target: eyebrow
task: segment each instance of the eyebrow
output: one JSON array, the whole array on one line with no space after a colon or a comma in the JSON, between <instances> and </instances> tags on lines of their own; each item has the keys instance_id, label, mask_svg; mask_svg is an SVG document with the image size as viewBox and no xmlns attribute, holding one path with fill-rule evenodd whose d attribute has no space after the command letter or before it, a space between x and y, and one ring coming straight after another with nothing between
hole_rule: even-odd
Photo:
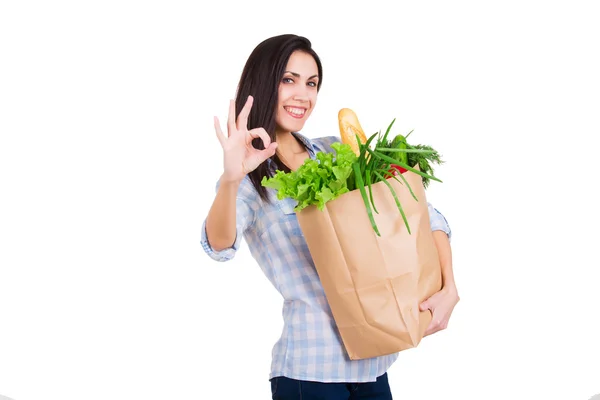
<instances>
[{"instance_id":1,"label":"eyebrow","mask_svg":"<svg viewBox=\"0 0 600 400\"><path fill-rule=\"evenodd\" d=\"M290 71L285 71L285 73L289 73L298 78L300 78L300 74ZM314 75L308 78L308 79L319 78L318 74Z\"/></svg>"}]
</instances>

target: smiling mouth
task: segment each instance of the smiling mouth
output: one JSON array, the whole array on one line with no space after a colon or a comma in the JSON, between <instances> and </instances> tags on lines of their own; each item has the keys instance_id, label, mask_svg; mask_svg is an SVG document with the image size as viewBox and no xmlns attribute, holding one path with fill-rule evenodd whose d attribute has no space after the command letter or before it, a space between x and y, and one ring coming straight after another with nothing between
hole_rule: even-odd
<instances>
[{"instance_id":1,"label":"smiling mouth","mask_svg":"<svg viewBox=\"0 0 600 400\"><path fill-rule=\"evenodd\" d=\"M291 107L284 107L284 108L292 117L297 118L301 118L305 115L306 111L307 110L303 108Z\"/></svg>"}]
</instances>

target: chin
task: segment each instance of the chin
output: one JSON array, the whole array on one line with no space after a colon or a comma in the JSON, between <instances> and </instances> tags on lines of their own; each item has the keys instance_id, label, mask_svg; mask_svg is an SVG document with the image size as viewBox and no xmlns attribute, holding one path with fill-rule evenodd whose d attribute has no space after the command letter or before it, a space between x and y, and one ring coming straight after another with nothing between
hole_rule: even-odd
<instances>
[{"instance_id":1,"label":"chin","mask_svg":"<svg viewBox=\"0 0 600 400\"><path fill-rule=\"evenodd\" d=\"M279 124L277 125L281 126L283 131L290 132L298 132L303 129L304 126L306 121L306 117L302 120L298 121L290 121L286 119L283 124Z\"/></svg>"},{"instance_id":2,"label":"chin","mask_svg":"<svg viewBox=\"0 0 600 400\"><path fill-rule=\"evenodd\" d=\"M304 126L304 122L300 123L292 124L289 123L285 124L277 124L277 130L281 132L298 132L302 130Z\"/></svg>"},{"instance_id":3,"label":"chin","mask_svg":"<svg viewBox=\"0 0 600 400\"><path fill-rule=\"evenodd\" d=\"M304 126L304 123L299 123L301 124L291 124L289 130L291 132L298 132L302 130Z\"/></svg>"}]
</instances>

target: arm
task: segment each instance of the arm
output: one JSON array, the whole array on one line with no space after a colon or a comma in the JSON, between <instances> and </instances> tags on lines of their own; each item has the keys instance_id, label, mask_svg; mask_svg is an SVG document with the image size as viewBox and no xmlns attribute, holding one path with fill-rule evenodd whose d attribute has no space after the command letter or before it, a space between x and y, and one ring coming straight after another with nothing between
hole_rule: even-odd
<instances>
[{"instance_id":1,"label":"arm","mask_svg":"<svg viewBox=\"0 0 600 400\"><path fill-rule=\"evenodd\" d=\"M455 283L452 265L452 255L449 237L444 231L438 230L433 232L435 244L437 249L441 266L442 282L442 287L456 291Z\"/></svg>"},{"instance_id":2,"label":"arm","mask_svg":"<svg viewBox=\"0 0 600 400\"><path fill-rule=\"evenodd\" d=\"M218 117L214 118L215 131L224 153L224 171L217 186L217 193L206 219L203 224L202 243L204 250L214 258L224 259L216 253L228 250L235 250L235 243L239 244L241 234L245 229L253 211L237 193L245 188L244 182L247 175L275 153L277 144L271 141L267 132L263 128L247 129L248 118L253 101L253 96L248 96L247 100L236 121L235 100L230 100L229 112L227 126L227 136L222 132ZM252 144L253 139L262 139L264 150L257 150Z\"/></svg>"},{"instance_id":3,"label":"arm","mask_svg":"<svg viewBox=\"0 0 600 400\"><path fill-rule=\"evenodd\" d=\"M207 240L211 245L212 249L218 252L219 251L232 247L236 239L236 199L240 184L238 181L223 181L219 186L214 200L207 217L205 225Z\"/></svg>"},{"instance_id":4,"label":"arm","mask_svg":"<svg viewBox=\"0 0 600 400\"><path fill-rule=\"evenodd\" d=\"M442 278L442 289L420 304L421 311L429 309L432 314L432 319L430 324L425 332L425 336L430 335L440 330L446 329L453 310L459 299L454 278L452 262L452 255L450 243L451 235L451 230L444 216L429 203L429 212L434 241L437 249L440 262Z\"/></svg>"},{"instance_id":5,"label":"arm","mask_svg":"<svg viewBox=\"0 0 600 400\"><path fill-rule=\"evenodd\" d=\"M220 262L231 260L240 246L243 233L252 222L256 213L247 197L247 193L249 184L246 182L239 183L232 187L226 181L217 185L217 194L208 215L203 224L201 243L204 251L213 259Z\"/></svg>"},{"instance_id":6,"label":"arm","mask_svg":"<svg viewBox=\"0 0 600 400\"><path fill-rule=\"evenodd\" d=\"M442 280L443 287L453 288L456 291L452 265L452 253L450 243L452 233L449 225L445 217L428 202L428 207L430 218L431 227L441 266Z\"/></svg>"}]
</instances>

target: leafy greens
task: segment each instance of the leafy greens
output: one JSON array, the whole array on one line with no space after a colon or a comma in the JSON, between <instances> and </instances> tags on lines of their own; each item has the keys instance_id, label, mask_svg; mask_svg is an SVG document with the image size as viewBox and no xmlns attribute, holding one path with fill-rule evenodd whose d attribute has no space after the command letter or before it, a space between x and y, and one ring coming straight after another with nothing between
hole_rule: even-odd
<instances>
[{"instance_id":1,"label":"leafy greens","mask_svg":"<svg viewBox=\"0 0 600 400\"><path fill-rule=\"evenodd\" d=\"M275 189L279 200L289 197L296 199L298 203L294 210L298 212L308 206L315 205L322 211L326 203L349 191L348 180L353 171L353 165L356 160L357 156L348 145L337 142L330 145L335 152L316 152L316 159L308 159L297 169L288 173L278 170L272 178L264 177L261 183L263 186Z\"/></svg>"}]
</instances>

